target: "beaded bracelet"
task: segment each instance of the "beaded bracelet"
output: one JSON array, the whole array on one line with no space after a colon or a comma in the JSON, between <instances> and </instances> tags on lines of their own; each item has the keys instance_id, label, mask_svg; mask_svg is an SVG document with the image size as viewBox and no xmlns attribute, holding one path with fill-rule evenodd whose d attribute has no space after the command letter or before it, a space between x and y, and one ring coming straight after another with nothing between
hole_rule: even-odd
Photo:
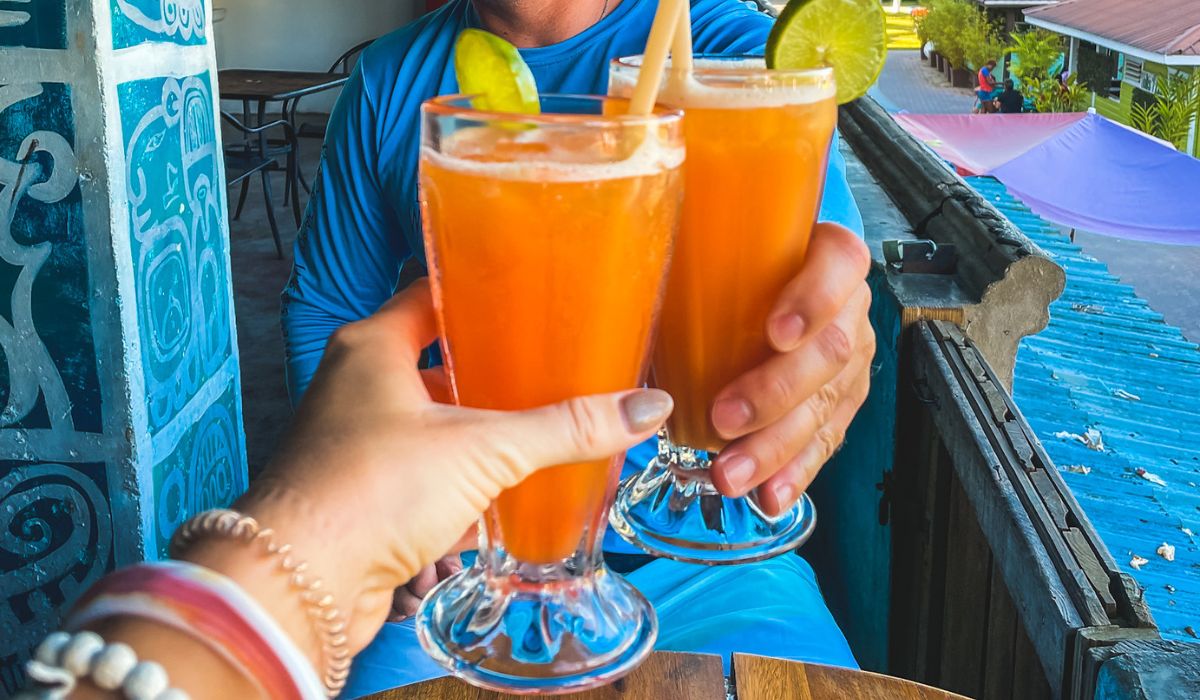
<instances>
[{"instance_id":1,"label":"beaded bracelet","mask_svg":"<svg viewBox=\"0 0 1200 700\"><path fill-rule=\"evenodd\" d=\"M291 586L298 590L311 624L321 641L321 653L324 667L323 680L329 697L336 697L346 685L352 659L349 651L346 620L335 605L332 595L323 592L322 580L307 576L308 564L294 557L290 544L280 545L276 542L274 530L261 527L255 519L234 511L218 509L199 514L183 524L176 532L170 543L170 553L176 558L198 539L207 536L226 538L252 545L261 542L268 557L277 558L280 570L288 576Z\"/></svg>"},{"instance_id":2,"label":"beaded bracelet","mask_svg":"<svg viewBox=\"0 0 1200 700\"><path fill-rule=\"evenodd\" d=\"M64 700L74 691L80 680L89 679L101 690L120 691L127 700L190 700L189 695L181 690L170 687L166 672L161 665L150 661L140 661L132 648L122 643L107 644L95 632L86 631L73 634L56 632L48 636L36 650L34 659L28 663L27 670L31 680L44 687L22 691L13 700Z\"/></svg>"}]
</instances>

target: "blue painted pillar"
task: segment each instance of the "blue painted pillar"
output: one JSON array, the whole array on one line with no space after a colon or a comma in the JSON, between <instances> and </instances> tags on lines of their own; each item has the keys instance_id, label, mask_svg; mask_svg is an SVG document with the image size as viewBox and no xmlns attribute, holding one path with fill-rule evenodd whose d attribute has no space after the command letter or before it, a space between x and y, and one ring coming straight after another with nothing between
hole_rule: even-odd
<instances>
[{"instance_id":1,"label":"blue painted pillar","mask_svg":"<svg viewBox=\"0 0 1200 700\"><path fill-rule=\"evenodd\" d=\"M231 290L226 203L217 114L215 61L207 0L3 0L0 9L0 698L12 692L31 646L56 627L61 610L106 571L141 559L161 556L170 533L192 512L228 503L247 486Z\"/></svg>"}]
</instances>

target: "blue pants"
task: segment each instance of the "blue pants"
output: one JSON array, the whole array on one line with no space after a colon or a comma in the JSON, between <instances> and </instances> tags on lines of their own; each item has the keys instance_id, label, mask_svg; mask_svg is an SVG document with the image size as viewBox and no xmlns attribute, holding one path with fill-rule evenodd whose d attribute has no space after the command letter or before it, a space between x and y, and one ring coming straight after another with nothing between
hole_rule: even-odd
<instances>
[{"instance_id":1,"label":"blue pants","mask_svg":"<svg viewBox=\"0 0 1200 700\"><path fill-rule=\"evenodd\" d=\"M728 674L731 653L748 653L828 665L858 668L846 640L826 607L811 567L799 556L787 555L764 562L733 567L705 567L658 559L626 576L646 595L658 613L660 628L656 650L721 654ZM411 619L401 623L387 624L370 646L357 657L343 698L349 699L446 675L419 647Z\"/></svg>"}]
</instances>

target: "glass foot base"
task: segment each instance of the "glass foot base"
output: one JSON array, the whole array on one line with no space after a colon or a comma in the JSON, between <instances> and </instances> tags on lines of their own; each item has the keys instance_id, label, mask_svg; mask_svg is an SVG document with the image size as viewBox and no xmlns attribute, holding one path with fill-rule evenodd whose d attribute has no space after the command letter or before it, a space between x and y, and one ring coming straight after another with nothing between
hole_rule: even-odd
<instances>
[{"instance_id":1,"label":"glass foot base","mask_svg":"<svg viewBox=\"0 0 1200 700\"><path fill-rule=\"evenodd\" d=\"M791 509L774 518L765 515L752 496L734 499L722 496L711 483L707 468L681 468L676 461L666 461L660 455L640 474L627 479L620 485L610 516L610 523L626 540L654 555L684 562L711 565L729 565L764 560L783 554L804 544L813 533L816 523L816 507L807 494Z\"/></svg>"},{"instance_id":2,"label":"glass foot base","mask_svg":"<svg viewBox=\"0 0 1200 700\"><path fill-rule=\"evenodd\" d=\"M608 684L635 669L652 650L657 636L657 620L649 602L626 580L603 567L584 575L553 571L561 565L538 566L513 564L495 573L478 564L442 582L426 598L417 616L416 626L422 647L441 665L462 680L484 689L517 694L556 694L576 692Z\"/></svg>"}]
</instances>

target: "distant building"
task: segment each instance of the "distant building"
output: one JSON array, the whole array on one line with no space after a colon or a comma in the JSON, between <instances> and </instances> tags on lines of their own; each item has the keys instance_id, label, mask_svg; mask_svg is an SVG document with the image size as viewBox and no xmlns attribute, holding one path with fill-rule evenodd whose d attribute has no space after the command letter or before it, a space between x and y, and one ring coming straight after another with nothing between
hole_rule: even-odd
<instances>
[{"instance_id":1,"label":"distant building","mask_svg":"<svg viewBox=\"0 0 1200 700\"><path fill-rule=\"evenodd\" d=\"M1010 33L1024 29L1024 13L1027 9L1044 7L1057 4L1060 0L972 0L977 4L985 8L991 17L1001 23L1005 30Z\"/></svg>"},{"instance_id":2,"label":"distant building","mask_svg":"<svg viewBox=\"0 0 1200 700\"><path fill-rule=\"evenodd\" d=\"M1200 68L1200 0L1065 0L1052 6L1026 10L1025 21L1029 24L1069 37L1068 70L1092 90L1094 107L1099 114L1128 125L1132 106L1138 102L1151 102L1158 82L1173 74L1189 75ZM1200 156L1196 122L1194 118L1187 148L1192 154Z\"/></svg>"}]
</instances>

